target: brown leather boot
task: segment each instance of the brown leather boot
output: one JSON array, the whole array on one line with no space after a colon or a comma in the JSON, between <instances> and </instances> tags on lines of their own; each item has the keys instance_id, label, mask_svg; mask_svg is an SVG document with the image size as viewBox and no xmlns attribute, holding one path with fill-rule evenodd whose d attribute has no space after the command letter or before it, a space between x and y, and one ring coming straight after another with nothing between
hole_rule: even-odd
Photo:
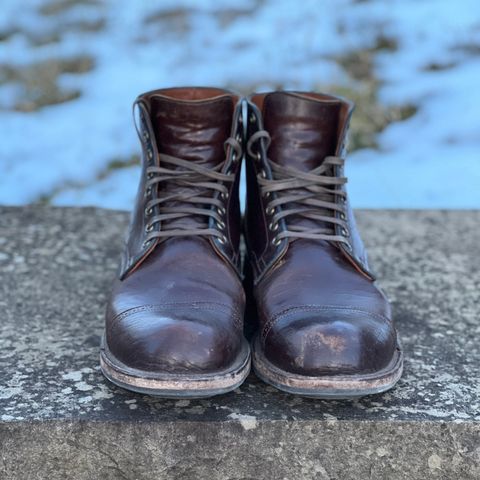
<instances>
[{"instance_id":1,"label":"brown leather boot","mask_svg":"<svg viewBox=\"0 0 480 480\"><path fill-rule=\"evenodd\" d=\"M238 191L242 155L241 148L243 134L241 100L230 92L212 88L175 88L149 92L139 96L135 104L139 112L140 124L138 129L143 151L141 179L118 278L115 282L107 310L105 335L101 351L101 368L106 377L115 384L134 391L168 397L201 397L223 393L238 387L249 373L250 363L249 347L242 333L245 297L239 274L240 217Z\"/></svg>"},{"instance_id":2,"label":"brown leather boot","mask_svg":"<svg viewBox=\"0 0 480 480\"><path fill-rule=\"evenodd\" d=\"M402 356L387 299L377 285L367 263L366 254L357 230L345 189L346 178L343 173L345 136L353 105L342 99L326 95L295 92L275 92L252 96L248 104L247 189L246 235L259 325L253 348L254 369L260 378L282 390L293 393L324 398L347 398L382 392L392 387L400 378L402 370Z\"/></svg>"}]
</instances>

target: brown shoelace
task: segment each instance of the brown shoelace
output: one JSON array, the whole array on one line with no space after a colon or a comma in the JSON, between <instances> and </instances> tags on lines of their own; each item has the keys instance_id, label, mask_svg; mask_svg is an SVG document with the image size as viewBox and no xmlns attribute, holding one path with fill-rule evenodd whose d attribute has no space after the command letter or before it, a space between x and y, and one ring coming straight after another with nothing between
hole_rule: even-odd
<instances>
[{"instance_id":1,"label":"brown shoelace","mask_svg":"<svg viewBox=\"0 0 480 480\"><path fill-rule=\"evenodd\" d=\"M156 238L162 238L192 236L213 236L219 238L220 243L225 243L228 237L221 231L226 227L222 217L226 214L225 205L229 190L228 185L234 182L236 176L232 173L222 173L226 160L213 167L207 167L197 163L169 155L159 153L161 166L150 166L146 168L147 178L145 187L147 192L158 192L146 203L145 216L150 217L146 227L147 234L144 245L148 244ZM235 159L239 159L243 155L240 143L235 138L228 138L225 143L225 152L229 146L234 150ZM198 222L198 226L188 222L182 224L181 220L193 217L204 217L204 221ZM209 227L209 218L214 218L217 228ZM154 232L154 225L162 223L162 229ZM157 214L153 215L155 207L159 207ZM158 188L161 183L163 188ZM214 198L217 191L218 197ZM173 221L173 225L168 224Z\"/></svg>"},{"instance_id":2,"label":"brown shoelace","mask_svg":"<svg viewBox=\"0 0 480 480\"><path fill-rule=\"evenodd\" d=\"M298 238L331 241L344 243L350 249L348 226L346 222L346 192L340 189L347 181L347 177L339 177L335 175L335 166L344 166L344 159L334 156L327 156L319 166L307 172L292 168L279 165L266 158L272 173L272 179L268 179L264 170L257 176L262 195L270 200L266 207L267 214L272 215L272 219L269 227L272 232L278 230L280 220L284 219L287 227L273 238L272 243L278 246L283 238L293 239ZM266 141L266 150L270 143L270 137L267 131L261 130L251 136L247 145L247 150L250 155L259 158L252 150L252 145L263 137ZM341 235L335 232L335 225L340 226ZM310 220L312 222L298 222L302 219Z\"/></svg>"}]
</instances>

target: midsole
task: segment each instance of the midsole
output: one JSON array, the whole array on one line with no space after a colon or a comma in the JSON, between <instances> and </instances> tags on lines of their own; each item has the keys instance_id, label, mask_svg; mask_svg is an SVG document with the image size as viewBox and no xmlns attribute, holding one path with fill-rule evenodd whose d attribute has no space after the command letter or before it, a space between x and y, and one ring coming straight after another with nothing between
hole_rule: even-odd
<instances>
[{"instance_id":1,"label":"midsole","mask_svg":"<svg viewBox=\"0 0 480 480\"><path fill-rule=\"evenodd\" d=\"M108 349L108 348L103 340L100 358L101 369L106 375L122 383L139 388L158 390L206 390L227 388L235 384L242 378L247 377L250 367L250 358L249 347L246 341L242 345L242 349L230 368L217 372L212 373L186 374L180 374L144 371L128 367L114 357Z\"/></svg>"},{"instance_id":2,"label":"midsole","mask_svg":"<svg viewBox=\"0 0 480 480\"><path fill-rule=\"evenodd\" d=\"M254 340L252 351L254 368L265 378L278 385L282 385L288 388L313 390L318 391L323 390L327 391L331 390L340 391L370 390L375 391L383 387L395 384L401 376L403 367L403 355L399 344L390 363L383 369L376 372L365 374L317 376L306 376L288 372L277 367L270 362L262 352L258 337Z\"/></svg>"}]
</instances>

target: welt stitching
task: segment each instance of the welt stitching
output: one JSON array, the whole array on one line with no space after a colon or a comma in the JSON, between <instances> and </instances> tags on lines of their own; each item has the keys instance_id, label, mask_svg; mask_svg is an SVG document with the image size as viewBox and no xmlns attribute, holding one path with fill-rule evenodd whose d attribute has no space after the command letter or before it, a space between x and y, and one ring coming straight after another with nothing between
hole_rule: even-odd
<instances>
[{"instance_id":1,"label":"welt stitching","mask_svg":"<svg viewBox=\"0 0 480 480\"><path fill-rule=\"evenodd\" d=\"M145 305L131 308L119 314L113 318L112 323L116 323L125 318L136 313L148 311L162 310L169 307L176 307L184 306L193 307L197 306L204 310L221 311L227 313L233 313L235 324L242 325L242 318L237 309L228 306L224 304L218 303L218 304L206 302L205 303L201 302L172 302L170 303L166 303L159 305Z\"/></svg>"}]
</instances>

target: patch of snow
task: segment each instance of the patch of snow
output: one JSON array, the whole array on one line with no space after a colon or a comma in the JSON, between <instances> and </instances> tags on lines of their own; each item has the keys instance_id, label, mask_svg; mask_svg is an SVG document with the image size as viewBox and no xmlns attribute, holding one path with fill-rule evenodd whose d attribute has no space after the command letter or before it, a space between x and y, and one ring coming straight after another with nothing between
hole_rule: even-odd
<instances>
[{"instance_id":1,"label":"patch of snow","mask_svg":"<svg viewBox=\"0 0 480 480\"><path fill-rule=\"evenodd\" d=\"M19 16L17 0L2 0L0 31L18 31L0 43L0 64L23 66L53 58L92 57L95 68L82 74L62 74L58 79L60 88L81 90L80 98L27 113L11 111L12 99L18 96L19 84L12 82L0 84L0 204L23 204L51 195L56 205L96 205L130 210L136 192L139 168L124 168L97 179L113 159L128 158L140 151L131 119L131 103L140 92L165 86L193 84L224 86L243 89L268 89L280 84L287 88L314 90L320 85L348 85L349 78L333 57L355 50L373 47L380 34L396 40L397 50L374 52L375 74L380 81L379 100L386 105L414 104L419 110L408 120L392 123L378 137L379 150L366 149L352 153L348 161L349 189L356 207L480 208L480 92L477 87L480 76L480 30L478 20L478 0L405 0L352 2L348 0L326 0L320 5L312 0L297 2L286 0L238 3L230 0L196 2L192 0L169 0L161 3L104 1L99 4L79 4L52 16L39 13L46 0L32 0ZM60 31L60 42L32 45L27 34L38 36ZM72 26L77 22L95 22L104 19L106 28L86 32ZM168 13L164 20L146 22L147 18ZM438 71L429 70L430 65L445 67Z\"/></svg>"}]
</instances>

